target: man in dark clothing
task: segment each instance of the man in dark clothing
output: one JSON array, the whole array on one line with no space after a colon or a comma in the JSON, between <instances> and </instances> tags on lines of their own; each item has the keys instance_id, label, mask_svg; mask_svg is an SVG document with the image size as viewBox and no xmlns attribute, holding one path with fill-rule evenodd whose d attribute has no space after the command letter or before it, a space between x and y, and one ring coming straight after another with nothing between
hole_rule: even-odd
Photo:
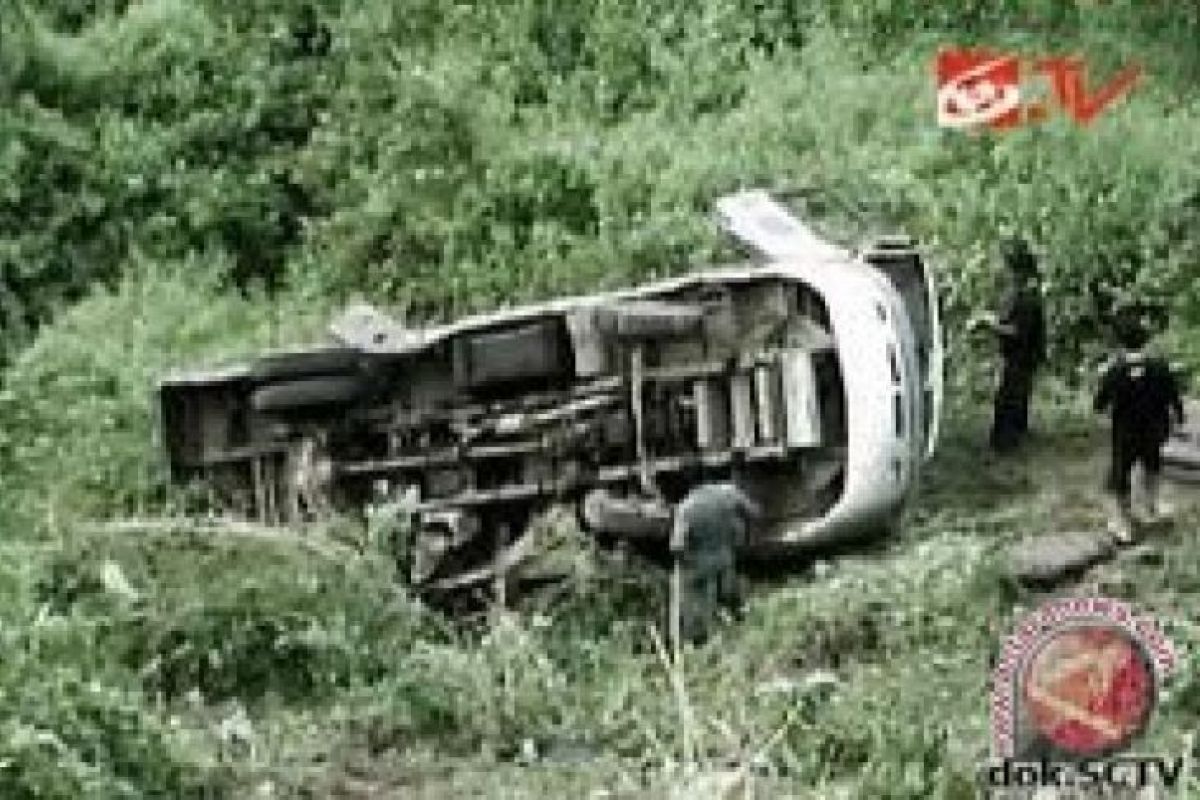
<instances>
[{"instance_id":1,"label":"man in dark clothing","mask_svg":"<svg viewBox=\"0 0 1200 800\"><path fill-rule=\"evenodd\" d=\"M1108 527L1119 543L1132 542L1131 476L1133 467L1140 463L1144 471L1147 512L1151 520L1159 515L1158 492L1162 448L1170 434L1172 418L1176 424L1183 425L1184 412L1178 384L1168 363L1162 358L1146 354L1143 349L1149 338L1139 321L1127 318L1118 321L1117 337L1120 348L1104 368L1094 404L1097 413L1110 411L1112 419L1111 443L1112 451L1107 487L1115 499Z\"/></svg>"},{"instance_id":2,"label":"man in dark clothing","mask_svg":"<svg viewBox=\"0 0 1200 800\"><path fill-rule=\"evenodd\" d=\"M1029 408L1034 386L1035 373L1045 357L1045 325L1040 283L1035 257L1022 239L1011 239L1002 244L1002 252L1010 273L1010 281L999 313L987 316L975 322L974 327L987 327L999 338L1003 365L994 403L994 418L990 442L996 452L1009 452L1018 446L1029 429Z\"/></svg>"},{"instance_id":3,"label":"man in dark clothing","mask_svg":"<svg viewBox=\"0 0 1200 800\"><path fill-rule=\"evenodd\" d=\"M735 566L735 548L745 542L747 523L761 515L760 508L733 483L710 483L698 486L688 494L675 510L670 546L675 559L671 591L670 632L673 642L678 645L685 641L700 642L706 637L721 605L736 613L741 609Z\"/></svg>"}]
</instances>

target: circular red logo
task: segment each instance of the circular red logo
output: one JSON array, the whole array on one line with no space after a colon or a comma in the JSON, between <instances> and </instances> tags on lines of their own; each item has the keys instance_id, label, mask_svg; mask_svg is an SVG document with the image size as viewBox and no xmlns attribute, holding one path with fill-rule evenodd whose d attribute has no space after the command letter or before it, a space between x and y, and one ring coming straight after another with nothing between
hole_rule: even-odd
<instances>
[{"instance_id":1,"label":"circular red logo","mask_svg":"<svg viewBox=\"0 0 1200 800\"><path fill-rule=\"evenodd\" d=\"M1036 729L1058 748L1078 756L1095 756L1123 748L1145 728L1155 701L1154 675L1149 660L1136 640L1124 629L1108 623L1086 623L1064 629L1048 638L1028 661L1022 676L1022 698Z\"/></svg>"}]
</instances>

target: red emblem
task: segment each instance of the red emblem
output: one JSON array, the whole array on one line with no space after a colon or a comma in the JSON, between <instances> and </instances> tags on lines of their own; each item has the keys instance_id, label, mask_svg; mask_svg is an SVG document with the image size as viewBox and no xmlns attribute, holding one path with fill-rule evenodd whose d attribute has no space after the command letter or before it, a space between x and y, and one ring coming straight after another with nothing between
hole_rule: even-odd
<instances>
[{"instance_id":1,"label":"red emblem","mask_svg":"<svg viewBox=\"0 0 1200 800\"><path fill-rule=\"evenodd\" d=\"M1064 629L1045 642L1030 659L1023 673L1022 696L1035 728L1056 746L1076 756L1095 756L1123 748L1145 728L1155 701L1154 675L1146 654L1126 631L1114 625L1098 623Z\"/></svg>"},{"instance_id":2,"label":"red emblem","mask_svg":"<svg viewBox=\"0 0 1200 800\"><path fill-rule=\"evenodd\" d=\"M996 128L1007 128L1019 124L1021 118L1020 99L1020 71L1017 57L984 50L948 49L938 52L936 64L938 123L946 127L967 128L983 125Z\"/></svg>"}]
</instances>

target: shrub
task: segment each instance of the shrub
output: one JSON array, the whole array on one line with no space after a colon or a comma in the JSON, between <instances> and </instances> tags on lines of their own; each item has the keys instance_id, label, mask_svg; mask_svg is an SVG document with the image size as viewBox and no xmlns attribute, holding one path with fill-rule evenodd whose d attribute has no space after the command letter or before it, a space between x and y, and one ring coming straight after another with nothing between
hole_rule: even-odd
<instances>
[{"instance_id":1,"label":"shrub","mask_svg":"<svg viewBox=\"0 0 1200 800\"><path fill-rule=\"evenodd\" d=\"M198 259L171 266L143 265L143 274L126 279L114 290L99 289L44 330L6 371L0 399L0 493L4 493L9 514L18 511L40 524L50 517L136 511L151 502L161 503L166 493L165 465L156 447L155 382L169 371L266 346L269 342L298 338L316 330L323 308L264 304L218 291L217 280Z\"/></svg>"}]
</instances>

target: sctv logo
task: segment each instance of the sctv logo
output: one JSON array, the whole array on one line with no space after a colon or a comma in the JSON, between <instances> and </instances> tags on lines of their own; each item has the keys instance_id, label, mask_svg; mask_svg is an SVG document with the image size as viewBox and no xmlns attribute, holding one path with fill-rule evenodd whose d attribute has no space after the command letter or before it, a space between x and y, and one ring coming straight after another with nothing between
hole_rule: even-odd
<instances>
[{"instance_id":1,"label":"sctv logo","mask_svg":"<svg viewBox=\"0 0 1200 800\"><path fill-rule=\"evenodd\" d=\"M1102 111L1130 90L1142 75L1138 65L1126 66L1106 84L1094 90L1089 88L1086 65L1081 58L1073 56L1023 59L1017 55L982 49L947 48L937 54L935 66L937 89L937 119L940 126L962 129L981 128L1005 129L1045 120L1054 106L1081 125L1087 125ZM1023 97L1022 90L1030 88L1031 84L1041 89L1030 98Z\"/></svg>"}]
</instances>

